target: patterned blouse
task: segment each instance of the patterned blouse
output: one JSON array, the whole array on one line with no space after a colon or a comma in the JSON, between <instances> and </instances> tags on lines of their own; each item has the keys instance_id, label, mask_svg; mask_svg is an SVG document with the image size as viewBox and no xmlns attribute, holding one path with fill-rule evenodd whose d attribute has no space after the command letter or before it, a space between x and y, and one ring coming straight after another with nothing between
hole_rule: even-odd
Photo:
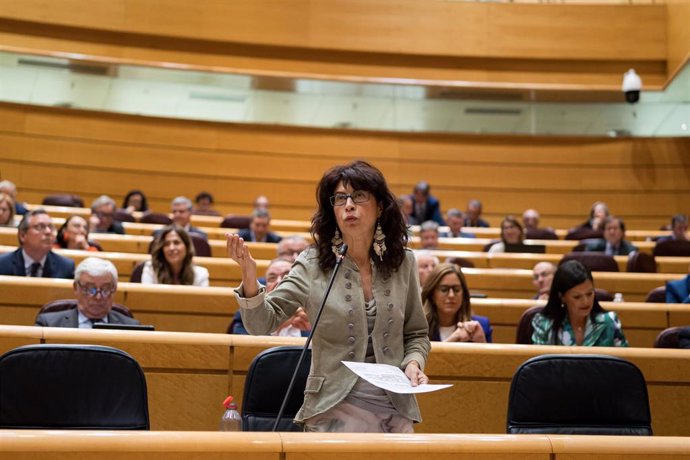
<instances>
[{"instance_id":1,"label":"patterned blouse","mask_svg":"<svg viewBox=\"0 0 690 460\"><path fill-rule=\"evenodd\" d=\"M593 322L589 316L586 323L583 346L608 346L627 347L628 343L623 333L621 323L615 312L602 312L595 315ZM546 345L552 345L577 346L576 337L567 315L566 315L558 332L558 337L554 341L552 330L552 320L546 317L539 312L532 320L532 325L534 329L532 340L533 344Z\"/></svg>"}]
</instances>

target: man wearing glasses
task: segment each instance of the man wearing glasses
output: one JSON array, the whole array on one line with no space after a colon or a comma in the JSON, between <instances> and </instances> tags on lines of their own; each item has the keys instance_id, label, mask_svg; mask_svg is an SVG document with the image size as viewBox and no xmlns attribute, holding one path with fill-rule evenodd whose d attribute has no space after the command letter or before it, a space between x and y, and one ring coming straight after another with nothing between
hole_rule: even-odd
<instances>
[{"instance_id":1,"label":"man wearing glasses","mask_svg":"<svg viewBox=\"0 0 690 460\"><path fill-rule=\"evenodd\" d=\"M94 200L91 206L92 214L90 218L91 230L94 233L104 233L125 234L125 230L120 222L114 219L117 205L113 199L106 195L103 195Z\"/></svg>"},{"instance_id":2,"label":"man wearing glasses","mask_svg":"<svg viewBox=\"0 0 690 460\"><path fill-rule=\"evenodd\" d=\"M114 295L117 289L118 274L115 266L109 261L94 257L90 257L83 260L77 267L74 279L74 291L78 306L69 310L39 314L35 322L35 326L83 328L92 328L94 323L128 324L139 325L138 321L112 309Z\"/></svg>"},{"instance_id":3,"label":"man wearing glasses","mask_svg":"<svg viewBox=\"0 0 690 460\"><path fill-rule=\"evenodd\" d=\"M50 217L43 209L36 209L26 213L18 226L18 238L20 246L16 251L0 256L0 275L22 276L71 279L74 275L75 261L52 252L52 247L55 239L56 233Z\"/></svg>"}]
</instances>

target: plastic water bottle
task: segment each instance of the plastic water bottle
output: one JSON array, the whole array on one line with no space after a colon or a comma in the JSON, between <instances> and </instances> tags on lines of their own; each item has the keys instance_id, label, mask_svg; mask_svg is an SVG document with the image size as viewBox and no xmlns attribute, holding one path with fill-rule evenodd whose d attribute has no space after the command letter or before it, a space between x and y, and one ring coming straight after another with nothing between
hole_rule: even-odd
<instances>
[{"instance_id":1,"label":"plastic water bottle","mask_svg":"<svg viewBox=\"0 0 690 460\"><path fill-rule=\"evenodd\" d=\"M229 396L224 400L223 405L226 409L221 418L220 425L220 431L242 431L241 421L241 417L237 409L237 405L236 405L232 396Z\"/></svg>"},{"instance_id":2,"label":"plastic water bottle","mask_svg":"<svg viewBox=\"0 0 690 460\"><path fill-rule=\"evenodd\" d=\"M613 302L624 302L623 295L622 293L618 292L614 294Z\"/></svg>"}]
</instances>

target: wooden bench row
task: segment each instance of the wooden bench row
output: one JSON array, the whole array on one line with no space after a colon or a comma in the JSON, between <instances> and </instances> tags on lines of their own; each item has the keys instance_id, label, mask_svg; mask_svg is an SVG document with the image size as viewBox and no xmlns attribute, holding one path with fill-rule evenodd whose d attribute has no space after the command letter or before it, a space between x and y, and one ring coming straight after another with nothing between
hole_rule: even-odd
<instances>
[{"instance_id":1,"label":"wooden bench row","mask_svg":"<svg viewBox=\"0 0 690 460\"><path fill-rule=\"evenodd\" d=\"M417 433L504 433L510 380L518 366L531 357L547 353L597 353L613 355L632 361L641 369L647 381L655 436L690 436L690 424L686 423L690 408L690 352L686 350L630 348L626 349L512 345L457 344L433 343L426 371L432 383L448 383L454 385L448 389L418 396L424 422L415 427ZM41 343L74 343L110 345L130 353L145 370L148 388L152 430L216 430L222 412L221 403L228 393L241 400L248 367L257 353L274 346L303 344L302 338L288 338L157 332L109 331L10 326L0 326L0 352L22 345Z\"/></svg>"},{"instance_id":2,"label":"wooden bench row","mask_svg":"<svg viewBox=\"0 0 690 460\"><path fill-rule=\"evenodd\" d=\"M271 219L271 230L284 234L295 233L310 233L311 221L282 219ZM227 229L219 228L224 217L216 216L192 215L192 224L201 228L214 238L222 238L224 233ZM75 214L87 217L91 214L90 208L72 208L68 207L31 205L30 207L42 207L53 217L64 219ZM669 230L626 230L626 239L637 242L650 240L657 237L671 235ZM500 227L464 227L463 231L474 235L478 238L491 240L500 238ZM139 223L143 213L134 213L133 216L137 219L136 223L124 223L127 233L150 235L154 228L160 227L153 224L143 224ZM568 229L553 229L559 239L563 240L568 233ZM410 227L414 235L419 235L420 225L415 225ZM448 227L443 226L439 229L443 232L449 232Z\"/></svg>"},{"instance_id":3,"label":"wooden bench row","mask_svg":"<svg viewBox=\"0 0 690 460\"><path fill-rule=\"evenodd\" d=\"M661 454L665 460L686 459L690 454L689 439L682 437L579 436L559 435L396 434L312 433L245 433L114 431L52 430L3 430L0 434L0 455L7 460L23 460L27 458L59 458L63 460L79 460L96 456L102 460L119 460L123 458L133 458L191 460L215 460L219 458L241 458L245 460L298 460L320 458L335 460L347 460L363 455L372 460L409 460L423 458L462 460L492 458L520 460L591 460L605 458L654 458Z\"/></svg>"},{"instance_id":4,"label":"wooden bench row","mask_svg":"<svg viewBox=\"0 0 690 460\"><path fill-rule=\"evenodd\" d=\"M154 325L157 330L166 331L224 333L238 307L232 289L216 287L204 288L184 286L146 285L131 283L119 283L114 301L126 305L142 323ZM74 297L71 281L0 276L0 324L15 325L32 325L41 306L53 300ZM625 302L621 303L603 302L604 308L618 312L627 338L632 346L651 347L657 334L668 327L690 324L690 305L678 304L660 304ZM489 298L485 299L472 299L472 308L477 314L488 316L494 328L494 342L499 343L514 343L519 319L524 310L541 302L530 300Z\"/></svg>"}]
</instances>

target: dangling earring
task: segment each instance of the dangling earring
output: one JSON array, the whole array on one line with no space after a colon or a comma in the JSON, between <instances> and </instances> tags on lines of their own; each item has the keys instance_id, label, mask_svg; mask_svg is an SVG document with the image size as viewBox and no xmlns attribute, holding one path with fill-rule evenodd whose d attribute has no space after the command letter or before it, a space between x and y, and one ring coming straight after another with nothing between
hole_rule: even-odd
<instances>
[{"instance_id":1,"label":"dangling earring","mask_svg":"<svg viewBox=\"0 0 690 460\"><path fill-rule=\"evenodd\" d=\"M382 230L380 222L380 219L377 219L377 224L375 233L374 238L373 247L375 254L379 256L381 262L383 260L383 256L386 251L385 239L385 235Z\"/></svg>"},{"instance_id":2,"label":"dangling earring","mask_svg":"<svg viewBox=\"0 0 690 460\"><path fill-rule=\"evenodd\" d=\"M566 307L566 306L563 302L561 305L561 308L565 309Z\"/></svg>"},{"instance_id":3,"label":"dangling earring","mask_svg":"<svg viewBox=\"0 0 690 460\"><path fill-rule=\"evenodd\" d=\"M335 255L339 255L339 249L343 242L338 228L336 227L335 233L331 241L332 245L332 250Z\"/></svg>"}]
</instances>

